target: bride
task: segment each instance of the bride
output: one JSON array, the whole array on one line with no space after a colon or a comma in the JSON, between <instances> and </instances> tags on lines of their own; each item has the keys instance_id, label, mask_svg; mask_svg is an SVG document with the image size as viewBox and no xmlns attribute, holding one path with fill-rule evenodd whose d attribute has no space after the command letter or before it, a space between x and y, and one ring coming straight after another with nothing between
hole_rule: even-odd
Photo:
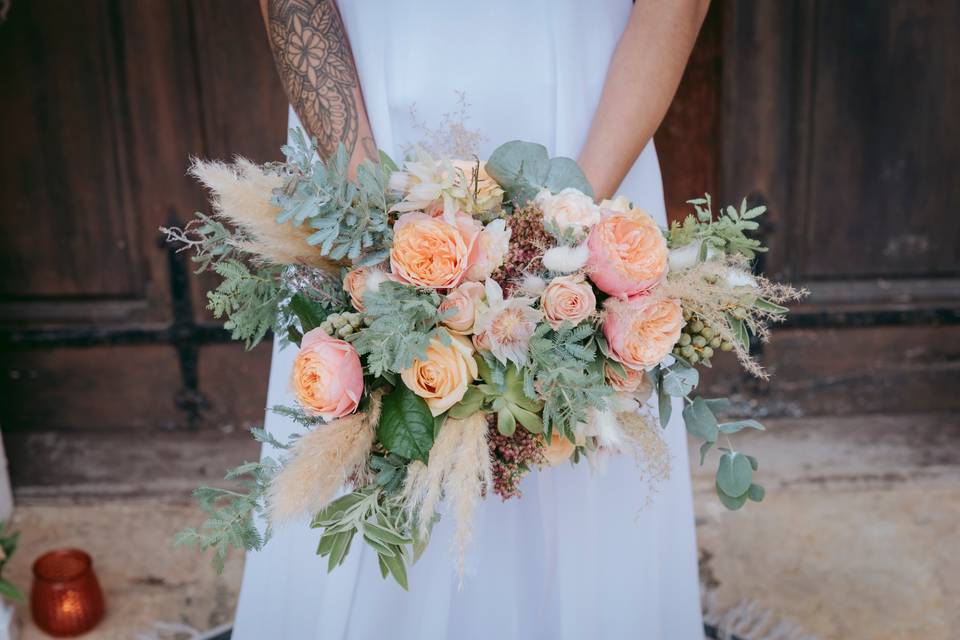
<instances>
[{"instance_id":1,"label":"bride","mask_svg":"<svg viewBox=\"0 0 960 640\"><path fill-rule=\"evenodd\" d=\"M423 138L424 126L435 126L456 108L456 93L466 96L470 129L480 131L479 156L486 157L495 145L515 138L544 144L552 154L577 158L599 199L622 193L665 225L665 212L659 166L651 137L668 109L705 13L708 0L485 0L341 0L339 9L333 0L261 0L277 66L291 104L290 126L302 126L318 139L321 154L331 154L342 140L355 165L381 148L396 158ZM239 640L411 638L630 638L684 640L702 639L694 527L685 431L677 409L662 438L669 469L658 482L650 482L651 471L628 456L618 456L593 473L584 465L549 468L525 477L522 500L484 500L477 510L462 590L449 547L449 517L436 526L428 552L411 568L409 593L380 577L375 554L360 544L332 575L315 552L319 533L304 526L285 526L262 552L248 554L233 637ZM288 382L295 349L282 349L274 347L268 405L290 404ZM268 413L266 429L282 440L299 427L282 416Z\"/></svg>"}]
</instances>

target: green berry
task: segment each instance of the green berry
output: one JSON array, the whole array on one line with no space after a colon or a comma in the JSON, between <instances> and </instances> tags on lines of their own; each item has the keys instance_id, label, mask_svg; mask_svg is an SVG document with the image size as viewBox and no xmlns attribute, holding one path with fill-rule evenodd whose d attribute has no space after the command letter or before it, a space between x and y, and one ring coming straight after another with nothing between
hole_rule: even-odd
<instances>
[{"instance_id":1,"label":"green berry","mask_svg":"<svg viewBox=\"0 0 960 640\"><path fill-rule=\"evenodd\" d=\"M704 329L704 325L702 321L698 320L693 320L689 325L690 332L693 334L698 334Z\"/></svg>"},{"instance_id":2,"label":"green berry","mask_svg":"<svg viewBox=\"0 0 960 640\"><path fill-rule=\"evenodd\" d=\"M709 342L709 346L715 349L719 348L722 343L722 339L719 335L714 335L712 339Z\"/></svg>"},{"instance_id":3,"label":"green berry","mask_svg":"<svg viewBox=\"0 0 960 640\"><path fill-rule=\"evenodd\" d=\"M696 364L700 359L699 355L695 352L690 356L689 355L688 359L691 364Z\"/></svg>"},{"instance_id":4,"label":"green berry","mask_svg":"<svg viewBox=\"0 0 960 640\"><path fill-rule=\"evenodd\" d=\"M688 345L681 348L681 355L685 358L689 359L696 355L696 352L693 347Z\"/></svg>"},{"instance_id":5,"label":"green berry","mask_svg":"<svg viewBox=\"0 0 960 640\"><path fill-rule=\"evenodd\" d=\"M690 334L682 333L679 339L678 343L682 348L691 344L691 338Z\"/></svg>"},{"instance_id":6,"label":"green berry","mask_svg":"<svg viewBox=\"0 0 960 640\"><path fill-rule=\"evenodd\" d=\"M716 334L712 327L706 325L700 333L706 340L710 340Z\"/></svg>"},{"instance_id":7,"label":"green berry","mask_svg":"<svg viewBox=\"0 0 960 640\"><path fill-rule=\"evenodd\" d=\"M714 350L709 346L705 346L702 350L701 355L705 361L709 360L714 354Z\"/></svg>"},{"instance_id":8,"label":"green berry","mask_svg":"<svg viewBox=\"0 0 960 640\"><path fill-rule=\"evenodd\" d=\"M705 338L701 335L693 336L692 342L693 346L697 348L702 348L706 346L707 342Z\"/></svg>"},{"instance_id":9,"label":"green berry","mask_svg":"<svg viewBox=\"0 0 960 640\"><path fill-rule=\"evenodd\" d=\"M720 346L721 351L728 352L732 350L733 346L731 342L727 341L722 341L721 345Z\"/></svg>"},{"instance_id":10,"label":"green berry","mask_svg":"<svg viewBox=\"0 0 960 640\"><path fill-rule=\"evenodd\" d=\"M345 338L353 333L353 329L350 325L346 324L337 330L337 335L341 338Z\"/></svg>"}]
</instances>

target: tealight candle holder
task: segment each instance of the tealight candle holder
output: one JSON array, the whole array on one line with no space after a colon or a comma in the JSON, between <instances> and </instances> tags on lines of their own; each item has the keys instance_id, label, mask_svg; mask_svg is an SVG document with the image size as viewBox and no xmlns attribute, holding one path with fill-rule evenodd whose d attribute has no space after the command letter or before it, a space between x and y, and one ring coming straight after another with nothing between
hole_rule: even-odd
<instances>
[{"instance_id":1,"label":"tealight candle holder","mask_svg":"<svg viewBox=\"0 0 960 640\"><path fill-rule=\"evenodd\" d=\"M35 624L48 634L58 637L69 637L84 633L95 627L103 617L105 610L103 595L92 566L92 559L86 552L76 549L63 549L49 552L38 558L33 565L33 583L31 593L31 611Z\"/></svg>"}]
</instances>

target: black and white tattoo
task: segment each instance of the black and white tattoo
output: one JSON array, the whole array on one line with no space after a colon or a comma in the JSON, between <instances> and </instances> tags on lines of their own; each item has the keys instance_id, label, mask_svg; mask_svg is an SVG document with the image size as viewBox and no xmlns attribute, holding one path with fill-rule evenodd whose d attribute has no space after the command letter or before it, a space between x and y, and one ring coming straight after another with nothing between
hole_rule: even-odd
<instances>
[{"instance_id":1,"label":"black and white tattoo","mask_svg":"<svg viewBox=\"0 0 960 640\"><path fill-rule=\"evenodd\" d=\"M269 34L276 63L289 99L307 131L318 139L319 152L323 158L332 155L341 141L345 144L348 154L352 154L357 145L361 112L359 80L346 32L334 0L269 0L268 9Z\"/></svg>"}]
</instances>

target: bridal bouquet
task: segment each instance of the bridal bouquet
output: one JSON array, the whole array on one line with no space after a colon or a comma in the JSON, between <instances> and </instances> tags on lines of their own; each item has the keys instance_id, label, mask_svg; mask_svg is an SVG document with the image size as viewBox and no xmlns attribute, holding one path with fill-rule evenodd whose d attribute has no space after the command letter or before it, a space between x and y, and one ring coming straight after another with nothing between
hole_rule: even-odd
<instances>
[{"instance_id":1,"label":"bridal bouquet","mask_svg":"<svg viewBox=\"0 0 960 640\"><path fill-rule=\"evenodd\" d=\"M720 420L730 409L729 401L695 396L699 369L729 351L754 375L766 375L749 354L750 336L766 340L768 327L801 292L751 273L750 260L764 248L748 236L765 208L727 207L715 217L709 197L690 201L695 212L666 230L623 197L596 203L590 186L574 160L549 157L544 146L516 140L502 145L486 160L436 157L421 150L399 166L382 153L379 162L364 161L351 179L345 149L324 163L300 131L293 131L284 162L271 164L196 162L191 172L212 191L215 216L200 215L183 229L164 229L170 239L194 250L200 269L213 269L223 280L208 296L210 307L235 337L252 347L270 331L298 347L289 384L297 405L271 408L303 424L305 432L283 443L261 429L254 436L284 452L281 458L242 465L226 475L245 484L244 492L202 486L194 493L210 518L197 530L182 531L178 540L214 549L214 563L221 568L229 546L258 549L267 542L271 526L305 516L320 531L318 551L331 570L342 563L353 543L364 542L377 552L382 573L407 588L407 566L422 553L444 501L457 522L454 544L461 556L470 536L470 517L478 500L519 497L522 477L541 468L616 454L634 455L640 465L655 465L659 430L670 418L673 398L682 398L686 430L703 440L700 463L723 434L715 485L720 499L730 510L764 498L764 489L754 482L757 459L733 448L729 436L743 429L763 429L755 419ZM264 535L255 527L256 513L270 523Z\"/></svg>"}]
</instances>

